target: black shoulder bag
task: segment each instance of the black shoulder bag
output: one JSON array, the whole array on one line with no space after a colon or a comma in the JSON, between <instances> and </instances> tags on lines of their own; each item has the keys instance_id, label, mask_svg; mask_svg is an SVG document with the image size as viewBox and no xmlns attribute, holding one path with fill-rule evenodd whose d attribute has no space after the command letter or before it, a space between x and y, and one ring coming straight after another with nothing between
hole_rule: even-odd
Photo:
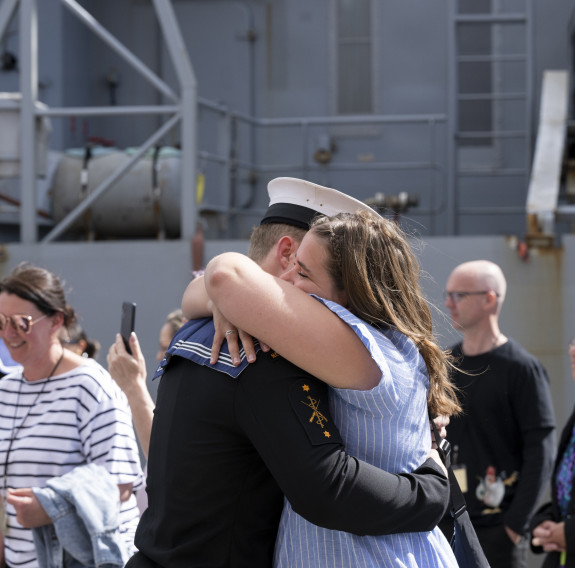
<instances>
[{"instance_id":1,"label":"black shoulder bag","mask_svg":"<svg viewBox=\"0 0 575 568\"><path fill-rule=\"evenodd\" d=\"M436 443L438 447L438 451L447 470L450 487L450 508L454 526L454 531L450 544L460 568L491 568L480 544L466 508L466 502L451 466L450 455L450 445L448 441L441 438L433 420L430 420L433 428Z\"/></svg>"}]
</instances>

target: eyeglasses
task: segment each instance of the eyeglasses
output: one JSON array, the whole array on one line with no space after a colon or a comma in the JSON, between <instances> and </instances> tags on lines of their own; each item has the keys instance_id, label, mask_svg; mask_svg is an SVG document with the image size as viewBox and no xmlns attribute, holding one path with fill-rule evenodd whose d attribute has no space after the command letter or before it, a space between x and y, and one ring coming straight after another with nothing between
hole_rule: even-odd
<instances>
[{"instance_id":1,"label":"eyeglasses","mask_svg":"<svg viewBox=\"0 0 575 568\"><path fill-rule=\"evenodd\" d=\"M34 320L31 315L18 314L7 316L4 314L0 313L0 331L4 331L9 323L15 331L24 334L29 334L34 324L49 316L44 315Z\"/></svg>"},{"instance_id":2,"label":"eyeglasses","mask_svg":"<svg viewBox=\"0 0 575 568\"><path fill-rule=\"evenodd\" d=\"M487 290L485 291L454 291L450 292L448 291L444 291L444 299L446 300L449 298L453 303L457 303L468 296L477 295L483 295L488 294L492 290ZM498 293L495 293L496 297L500 297Z\"/></svg>"}]
</instances>

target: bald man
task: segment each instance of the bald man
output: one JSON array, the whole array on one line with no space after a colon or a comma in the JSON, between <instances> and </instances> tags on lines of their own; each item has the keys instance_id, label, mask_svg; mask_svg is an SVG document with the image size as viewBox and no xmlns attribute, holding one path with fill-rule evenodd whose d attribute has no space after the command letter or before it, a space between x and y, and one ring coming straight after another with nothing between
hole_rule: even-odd
<instances>
[{"instance_id":1,"label":"bald man","mask_svg":"<svg viewBox=\"0 0 575 568\"><path fill-rule=\"evenodd\" d=\"M540 497L550 479L555 451L555 420L547 373L541 363L514 340L505 336L499 327L499 316L507 291L506 279L499 266L486 260L477 260L458 265L448 278L445 294L445 305L449 310L454 328L462 332L463 340L452 348L458 370L453 375L463 409L461 416L451 418L448 435L453 448L454 466L465 496L469 512L480 541L492 568L522 568L527 566L528 527Z\"/></svg>"}]
</instances>

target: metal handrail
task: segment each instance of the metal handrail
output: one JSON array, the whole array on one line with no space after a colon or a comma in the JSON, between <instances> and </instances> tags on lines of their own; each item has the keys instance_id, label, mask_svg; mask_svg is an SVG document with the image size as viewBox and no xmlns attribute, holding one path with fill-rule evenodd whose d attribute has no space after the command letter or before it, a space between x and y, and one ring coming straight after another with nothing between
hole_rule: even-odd
<instances>
[{"instance_id":1,"label":"metal handrail","mask_svg":"<svg viewBox=\"0 0 575 568\"><path fill-rule=\"evenodd\" d=\"M205 161L218 164L222 167L232 167L252 172L257 175L272 173L278 171L285 173L293 172L316 173L331 171L378 170L393 170L400 171L428 169L439 176L430 182L431 201L437 205L428 209L417 208L416 214L435 214L445 210L447 202L446 178L447 174L444 164L437 160L436 142L437 138L435 130L437 126L448 122L445 114L328 116L273 118L258 118L243 113L231 111L227 106L198 97L199 111L208 110L241 122L255 129L300 127L301 157L299 161L286 163L264 164L257 160L251 161L235 159L230 163L229 157L216 152L200 151L200 158ZM308 128L312 126L324 126L331 128L346 125L365 125L380 126L397 124L416 124L427 125L429 132L428 159L420 160L390 161L375 161L366 163L348 162L331 163L327 166L311 162L309 158L309 137ZM222 213L254 215L254 210L244 210L231 206L231 196L227 207L210 203L203 208ZM230 120L228 128L232 128Z\"/></svg>"}]
</instances>

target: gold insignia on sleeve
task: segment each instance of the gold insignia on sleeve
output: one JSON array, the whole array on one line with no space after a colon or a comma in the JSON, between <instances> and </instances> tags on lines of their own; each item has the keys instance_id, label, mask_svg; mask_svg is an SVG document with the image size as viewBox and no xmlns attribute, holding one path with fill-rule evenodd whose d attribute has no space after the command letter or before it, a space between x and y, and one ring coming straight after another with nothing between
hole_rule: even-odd
<instances>
[{"instance_id":1,"label":"gold insignia on sleeve","mask_svg":"<svg viewBox=\"0 0 575 568\"><path fill-rule=\"evenodd\" d=\"M324 431L324 437L329 438L331 437L331 435L328 431Z\"/></svg>"},{"instance_id":2,"label":"gold insignia on sleeve","mask_svg":"<svg viewBox=\"0 0 575 568\"><path fill-rule=\"evenodd\" d=\"M306 392L308 392L310 389L309 385L305 384L302 387L302 389Z\"/></svg>"},{"instance_id":3,"label":"gold insignia on sleeve","mask_svg":"<svg viewBox=\"0 0 575 568\"><path fill-rule=\"evenodd\" d=\"M320 401L317 399L315 399L308 395L306 399L310 402L300 401L305 405L312 409L313 412L309 420L310 423L315 420L316 424L323 428L326 422L328 422L327 418L319 411L319 405ZM306 384L303 389L305 389Z\"/></svg>"}]
</instances>

